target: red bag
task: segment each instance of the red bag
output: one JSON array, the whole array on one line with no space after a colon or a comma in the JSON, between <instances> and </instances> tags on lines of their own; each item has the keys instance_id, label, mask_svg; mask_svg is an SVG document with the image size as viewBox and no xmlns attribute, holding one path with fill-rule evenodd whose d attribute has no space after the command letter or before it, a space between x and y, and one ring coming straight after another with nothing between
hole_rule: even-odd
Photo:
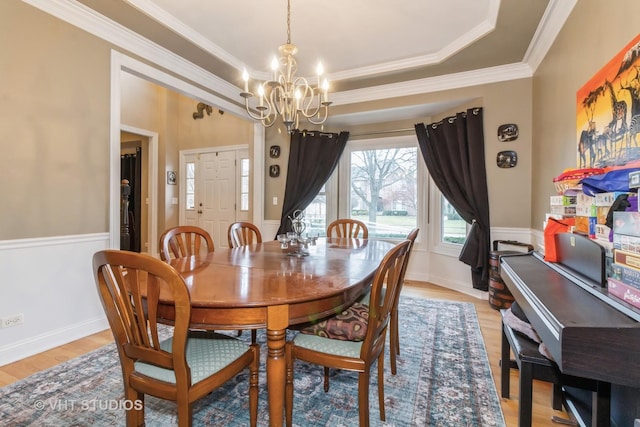
<instances>
[{"instance_id":1,"label":"red bag","mask_svg":"<svg viewBox=\"0 0 640 427\"><path fill-rule=\"evenodd\" d=\"M567 218L560 220L552 218L549 218L544 230L544 241L545 247L544 260L550 262L557 262L558 260L556 248L555 235L559 233L569 232L574 225L575 227L575 218Z\"/></svg>"}]
</instances>

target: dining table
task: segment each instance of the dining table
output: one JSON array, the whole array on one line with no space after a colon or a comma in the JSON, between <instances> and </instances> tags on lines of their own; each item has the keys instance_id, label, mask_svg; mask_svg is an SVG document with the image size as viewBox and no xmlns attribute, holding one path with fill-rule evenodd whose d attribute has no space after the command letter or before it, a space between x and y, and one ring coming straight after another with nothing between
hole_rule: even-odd
<instances>
[{"instance_id":1,"label":"dining table","mask_svg":"<svg viewBox=\"0 0 640 427\"><path fill-rule=\"evenodd\" d=\"M191 302L191 328L210 330L235 330L264 329L266 333L266 383L270 426L282 426L284 419L284 398L286 375L285 346L287 328L323 318L342 311L367 292L377 269L385 255L394 247L394 243L385 240L349 238L316 238L307 243L282 248L279 241L271 241L233 248L216 248L215 252L170 260L171 265L183 276L189 290ZM172 303L161 303L158 314L160 320L170 324L174 315Z\"/></svg>"}]
</instances>

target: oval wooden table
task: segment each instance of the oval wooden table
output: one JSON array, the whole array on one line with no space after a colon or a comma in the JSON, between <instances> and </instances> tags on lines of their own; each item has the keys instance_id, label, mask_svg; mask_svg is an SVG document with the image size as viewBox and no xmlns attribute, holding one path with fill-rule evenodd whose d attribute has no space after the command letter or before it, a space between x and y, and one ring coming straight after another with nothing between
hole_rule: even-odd
<instances>
[{"instance_id":1,"label":"oval wooden table","mask_svg":"<svg viewBox=\"0 0 640 427\"><path fill-rule=\"evenodd\" d=\"M367 289L381 261L394 244L379 240L320 238L315 245L308 245L309 256L299 257L288 254L297 248L280 249L280 242L274 241L231 249L221 248L205 256L182 258L171 261L171 265L177 269L185 279L190 291L192 310L192 328L217 330L252 329L265 328L267 339L267 383L270 426L283 426L285 375L286 366L284 350L286 327L339 312L359 298ZM173 317L173 309L169 304L160 308L159 317L170 324Z\"/></svg>"}]
</instances>

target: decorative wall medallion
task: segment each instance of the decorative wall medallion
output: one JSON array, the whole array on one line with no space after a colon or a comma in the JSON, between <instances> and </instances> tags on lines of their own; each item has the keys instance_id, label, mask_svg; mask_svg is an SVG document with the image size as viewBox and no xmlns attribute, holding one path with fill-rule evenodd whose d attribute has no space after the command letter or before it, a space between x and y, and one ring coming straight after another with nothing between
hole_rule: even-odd
<instances>
[{"instance_id":1,"label":"decorative wall medallion","mask_svg":"<svg viewBox=\"0 0 640 427\"><path fill-rule=\"evenodd\" d=\"M515 124L504 124L499 126L497 132L499 141L504 142L516 140L518 137L518 126Z\"/></svg>"},{"instance_id":2,"label":"decorative wall medallion","mask_svg":"<svg viewBox=\"0 0 640 427\"><path fill-rule=\"evenodd\" d=\"M279 158L280 154L280 146L276 145L274 145L270 147L269 154L271 158Z\"/></svg>"},{"instance_id":3,"label":"decorative wall medallion","mask_svg":"<svg viewBox=\"0 0 640 427\"><path fill-rule=\"evenodd\" d=\"M511 168L517 166L517 153L514 151L502 151L497 154L496 162L498 167L503 168Z\"/></svg>"},{"instance_id":4,"label":"decorative wall medallion","mask_svg":"<svg viewBox=\"0 0 640 427\"><path fill-rule=\"evenodd\" d=\"M278 165L271 165L269 168L269 173L270 177L274 178L279 177L280 173L280 166Z\"/></svg>"},{"instance_id":5,"label":"decorative wall medallion","mask_svg":"<svg viewBox=\"0 0 640 427\"><path fill-rule=\"evenodd\" d=\"M176 185L177 183L177 175L175 171L167 171L167 184L170 185Z\"/></svg>"}]
</instances>

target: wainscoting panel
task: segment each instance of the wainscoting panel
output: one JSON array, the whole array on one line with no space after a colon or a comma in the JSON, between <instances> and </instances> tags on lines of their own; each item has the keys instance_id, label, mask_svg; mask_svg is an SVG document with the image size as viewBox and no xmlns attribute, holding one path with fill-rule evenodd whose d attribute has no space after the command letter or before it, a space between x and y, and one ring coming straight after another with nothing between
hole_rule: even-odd
<instances>
[{"instance_id":1,"label":"wainscoting panel","mask_svg":"<svg viewBox=\"0 0 640 427\"><path fill-rule=\"evenodd\" d=\"M109 247L109 233L0 241L0 271L2 275L0 286L0 318L12 317L22 313L24 320L23 324L0 329L0 365L4 365L108 328L108 324L98 297L92 270L92 257L95 252Z\"/></svg>"}]
</instances>

